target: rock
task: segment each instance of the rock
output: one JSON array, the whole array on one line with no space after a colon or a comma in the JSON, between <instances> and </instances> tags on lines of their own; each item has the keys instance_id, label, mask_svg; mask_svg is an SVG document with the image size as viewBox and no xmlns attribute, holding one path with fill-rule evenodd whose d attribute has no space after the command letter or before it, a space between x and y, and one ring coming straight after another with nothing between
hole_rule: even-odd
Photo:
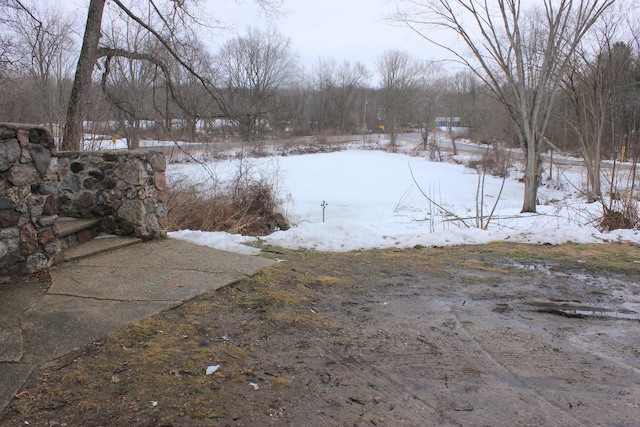
<instances>
[{"instance_id":1,"label":"rock","mask_svg":"<svg viewBox=\"0 0 640 427\"><path fill-rule=\"evenodd\" d=\"M74 193L78 192L80 188L80 183L78 177L74 175L68 175L62 179L58 188L63 191L68 191Z\"/></svg>"},{"instance_id":2,"label":"rock","mask_svg":"<svg viewBox=\"0 0 640 427\"><path fill-rule=\"evenodd\" d=\"M54 241L55 237L52 231L48 230L46 230L40 233L40 235L39 240L38 240L41 245L45 245L53 241Z\"/></svg>"},{"instance_id":3,"label":"rock","mask_svg":"<svg viewBox=\"0 0 640 427\"><path fill-rule=\"evenodd\" d=\"M90 172L89 170L89 175L98 181L100 181L104 179L105 178L105 174L103 171L99 170L91 170Z\"/></svg>"},{"instance_id":4,"label":"rock","mask_svg":"<svg viewBox=\"0 0 640 427\"><path fill-rule=\"evenodd\" d=\"M158 232L161 227L155 215L148 215L146 218L147 232L151 234L159 233Z\"/></svg>"},{"instance_id":5,"label":"rock","mask_svg":"<svg viewBox=\"0 0 640 427\"><path fill-rule=\"evenodd\" d=\"M8 251L8 247L4 242L0 242L0 258L4 257L7 253Z\"/></svg>"},{"instance_id":6,"label":"rock","mask_svg":"<svg viewBox=\"0 0 640 427\"><path fill-rule=\"evenodd\" d=\"M138 200L126 200L123 204L118 210L117 214L119 218L131 224L139 226L144 226L145 224L146 209L142 201Z\"/></svg>"},{"instance_id":7,"label":"rock","mask_svg":"<svg viewBox=\"0 0 640 427\"><path fill-rule=\"evenodd\" d=\"M0 197L0 210L8 209L12 209L15 206L12 200L8 198L4 197Z\"/></svg>"},{"instance_id":8,"label":"rock","mask_svg":"<svg viewBox=\"0 0 640 427\"><path fill-rule=\"evenodd\" d=\"M20 218L20 214L16 212L9 210L2 210L0 213L0 226L4 228L16 226L19 222Z\"/></svg>"},{"instance_id":9,"label":"rock","mask_svg":"<svg viewBox=\"0 0 640 427\"><path fill-rule=\"evenodd\" d=\"M52 215L50 216L41 216L38 221L38 225L39 224L44 227L49 226L56 222L58 220L58 216L56 215Z\"/></svg>"},{"instance_id":10,"label":"rock","mask_svg":"<svg viewBox=\"0 0 640 427\"><path fill-rule=\"evenodd\" d=\"M52 156L52 152L44 147L40 145L34 145L29 151L35 167L41 177L45 177L48 169L51 162Z\"/></svg>"},{"instance_id":11,"label":"rock","mask_svg":"<svg viewBox=\"0 0 640 427\"><path fill-rule=\"evenodd\" d=\"M76 201L76 204L81 208L85 209L91 207L94 203L94 196L93 192L85 191L80 194Z\"/></svg>"},{"instance_id":12,"label":"rock","mask_svg":"<svg viewBox=\"0 0 640 427\"><path fill-rule=\"evenodd\" d=\"M24 257L12 254L10 254L0 258L0 269L4 270L5 268L17 265L18 264L22 263L26 260L25 259Z\"/></svg>"},{"instance_id":13,"label":"rock","mask_svg":"<svg viewBox=\"0 0 640 427\"><path fill-rule=\"evenodd\" d=\"M37 171L33 166L25 164L18 164L10 168L7 174L7 178L9 182L16 186L23 186L28 185L32 183L37 180Z\"/></svg>"},{"instance_id":14,"label":"rock","mask_svg":"<svg viewBox=\"0 0 640 427\"><path fill-rule=\"evenodd\" d=\"M168 199L168 193L165 189L165 191L158 191L157 194L157 201L160 203L167 203Z\"/></svg>"},{"instance_id":15,"label":"rock","mask_svg":"<svg viewBox=\"0 0 640 427\"><path fill-rule=\"evenodd\" d=\"M156 172L166 172L166 157L163 153L153 152L148 153L148 160L152 168Z\"/></svg>"},{"instance_id":16,"label":"rock","mask_svg":"<svg viewBox=\"0 0 640 427\"><path fill-rule=\"evenodd\" d=\"M33 164L33 162L29 152L26 150L22 150L21 153L20 159L20 163L25 164Z\"/></svg>"},{"instance_id":17,"label":"rock","mask_svg":"<svg viewBox=\"0 0 640 427\"><path fill-rule=\"evenodd\" d=\"M13 227L3 228L0 232L0 239L17 239L19 236L19 231L18 227L12 226Z\"/></svg>"},{"instance_id":18,"label":"rock","mask_svg":"<svg viewBox=\"0 0 640 427\"><path fill-rule=\"evenodd\" d=\"M16 136L19 141L20 145L23 147L27 147L29 144L29 131L26 129L17 129L16 132Z\"/></svg>"},{"instance_id":19,"label":"rock","mask_svg":"<svg viewBox=\"0 0 640 427\"><path fill-rule=\"evenodd\" d=\"M33 225L28 224L21 228L20 235L20 249L22 255L30 255L34 253L38 245L37 240L37 234Z\"/></svg>"},{"instance_id":20,"label":"rock","mask_svg":"<svg viewBox=\"0 0 640 427\"><path fill-rule=\"evenodd\" d=\"M143 165L139 160L130 159L121 165L116 171L116 176L122 180L126 183L130 185L144 185L147 181L148 176L146 171Z\"/></svg>"},{"instance_id":21,"label":"rock","mask_svg":"<svg viewBox=\"0 0 640 427\"><path fill-rule=\"evenodd\" d=\"M134 199L138 197L138 193L135 187L128 187L124 189L123 194L127 199Z\"/></svg>"},{"instance_id":22,"label":"rock","mask_svg":"<svg viewBox=\"0 0 640 427\"><path fill-rule=\"evenodd\" d=\"M37 128L31 130L29 134L29 142L36 144L43 144L46 146L51 146L53 141L48 131L44 128Z\"/></svg>"},{"instance_id":23,"label":"rock","mask_svg":"<svg viewBox=\"0 0 640 427\"><path fill-rule=\"evenodd\" d=\"M55 215L57 212L57 205L56 198L50 195L46 198L45 203L43 209L43 214L46 215Z\"/></svg>"},{"instance_id":24,"label":"rock","mask_svg":"<svg viewBox=\"0 0 640 427\"><path fill-rule=\"evenodd\" d=\"M16 130L10 127L4 126L0 126L0 140L10 139L16 137Z\"/></svg>"},{"instance_id":25,"label":"rock","mask_svg":"<svg viewBox=\"0 0 640 427\"><path fill-rule=\"evenodd\" d=\"M78 162L73 162L72 164L71 162L70 168L72 173L78 173L84 170L84 167L82 163Z\"/></svg>"},{"instance_id":26,"label":"rock","mask_svg":"<svg viewBox=\"0 0 640 427\"><path fill-rule=\"evenodd\" d=\"M4 172L10 169L19 159L21 155L21 149L19 144L16 139L12 139L0 142L0 172Z\"/></svg>"},{"instance_id":27,"label":"rock","mask_svg":"<svg viewBox=\"0 0 640 427\"><path fill-rule=\"evenodd\" d=\"M166 189L166 174L163 172L159 173L157 173L154 177L154 182L155 188L159 191L165 191Z\"/></svg>"},{"instance_id":28,"label":"rock","mask_svg":"<svg viewBox=\"0 0 640 427\"><path fill-rule=\"evenodd\" d=\"M82 186L84 189L91 190L95 189L98 185L99 181L92 177L88 177L82 182Z\"/></svg>"},{"instance_id":29,"label":"rock","mask_svg":"<svg viewBox=\"0 0 640 427\"><path fill-rule=\"evenodd\" d=\"M60 242L58 241L54 241L50 243L49 243L44 246L44 249L48 254L53 255L57 253L61 250Z\"/></svg>"},{"instance_id":30,"label":"rock","mask_svg":"<svg viewBox=\"0 0 640 427\"><path fill-rule=\"evenodd\" d=\"M41 194L46 195L57 195L59 191L59 186L58 182L52 181L46 181L42 187L41 190Z\"/></svg>"},{"instance_id":31,"label":"rock","mask_svg":"<svg viewBox=\"0 0 640 427\"><path fill-rule=\"evenodd\" d=\"M167 205L163 203L159 203L156 207L156 214L159 218L163 218L167 217L168 213L168 209Z\"/></svg>"},{"instance_id":32,"label":"rock","mask_svg":"<svg viewBox=\"0 0 640 427\"><path fill-rule=\"evenodd\" d=\"M38 252L40 253L35 253L27 257L26 264L26 268L28 273L39 271L44 269L49 266L49 259L45 254Z\"/></svg>"}]
</instances>

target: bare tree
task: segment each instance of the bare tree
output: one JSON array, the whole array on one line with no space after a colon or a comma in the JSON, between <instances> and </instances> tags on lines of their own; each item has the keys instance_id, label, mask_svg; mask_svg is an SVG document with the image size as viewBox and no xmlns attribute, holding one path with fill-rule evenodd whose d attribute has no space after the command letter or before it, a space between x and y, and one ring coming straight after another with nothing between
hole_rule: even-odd
<instances>
[{"instance_id":1,"label":"bare tree","mask_svg":"<svg viewBox=\"0 0 640 427\"><path fill-rule=\"evenodd\" d=\"M384 52L377 60L377 65L379 73L381 77L381 87L383 94L385 105L385 130L388 130L390 137L390 146L394 147L396 143L398 128L408 105L414 95L419 73L419 68L417 62L406 52L395 50L390 50Z\"/></svg>"},{"instance_id":2,"label":"bare tree","mask_svg":"<svg viewBox=\"0 0 640 427\"><path fill-rule=\"evenodd\" d=\"M439 147L434 139L429 143L431 134L431 130L434 126L436 117L440 114L440 106L441 99L444 94L444 83L446 80L446 74L441 63L428 61L421 64L417 82L417 91L415 112L417 113L416 120L421 126L421 146L422 150L430 149L430 157L433 161L439 153Z\"/></svg>"},{"instance_id":3,"label":"bare tree","mask_svg":"<svg viewBox=\"0 0 640 427\"><path fill-rule=\"evenodd\" d=\"M72 17L57 9L15 1L3 6L6 13L3 19L7 31L3 34L10 43L1 49L0 62L2 62L2 57L11 64L16 78L25 81L37 95L41 102L33 104L33 117L37 122L46 123L52 128L63 119L58 113L65 102L68 87L67 83L71 75L71 58L74 54L75 42L73 34L74 26ZM12 84L13 89L18 85Z\"/></svg>"},{"instance_id":4,"label":"bare tree","mask_svg":"<svg viewBox=\"0 0 640 427\"><path fill-rule=\"evenodd\" d=\"M317 124L319 129L329 127L335 130L347 131L354 130L357 123L361 124L360 109L356 111L355 107L358 91L364 88L365 82L369 77L369 73L365 66L358 62L353 63L345 61L338 65L334 59L319 59L313 68L313 86L315 91L314 120Z\"/></svg>"},{"instance_id":5,"label":"bare tree","mask_svg":"<svg viewBox=\"0 0 640 427\"><path fill-rule=\"evenodd\" d=\"M148 0L136 8L126 6L121 0L112 0L109 4L118 9L121 14L136 23L161 45L165 52L181 66L195 77L207 93L214 98L219 97L207 76L202 76L185 60L181 56L178 47L186 40L197 38L197 32L206 26L204 20L189 8L198 2L174 1L161 4L156 0ZM148 61L159 67L167 78L169 70L165 62L153 56L136 52L129 52L117 46L108 46L99 49L103 16L107 0L90 0L82 47L78 61L67 113L62 145L63 149L75 150L79 149L82 136L83 103L91 88L93 71L98 57L109 57L124 56L129 58ZM275 0L256 0L269 14L275 11L279 2ZM159 23L160 27L154 26L154 21Z\"/></svg>"},{"instance_id":6,"label":"bare tree","mask_svg":"<svg viewBox=\"0 0 640 427\"><path fill-rule=\"evenodd\" d=\"M492 2L481 0L405 0L395 17L430 42L450 52L457 61L470 68L485 84L506 109L514 126L525 157L525 164L523 212L536 212L537 194L541 173L541 152L546 145L545 133L555 98L570 61L587 31L616 0L542 0L536 3L538 7L523 13L520 0L499 0ZM462 50L434 37L433 29L449 31L456 35L466 48Z\"/></svg>"},{"instance_id":7,"label":"bare tree","mask_svg":"<svg viewBox=\"0 0 640 427\"><path fill-rule=\"evenodd\" d=\"M217 87L221 90L223 107L228 117L236 126L240 137L245 141L255 141L263 130L270 115L274 113L277 107L276 98L277 91L292 82L298 71L296 58L292 53L289 40L272 28L264 32L250 28L246 36L240 36L228 41L214 60L217 66Z\"/></svg>"},{"instance_id":8,"label":"bare tree","mask_svg":"<svg viewBox=\"0 0 640 427\"><path fill-rule=\"evenodd\" d=\"M601 166L603 139L605 135L605 128L610 116L611 101L615 89L620 83L619 77L624 69L628 68L631 57L631 51L627 44L613 41L615 29L612 25L615 20L609 19L595 35L596 51L581 49L577 51L563 86L573 108L573 114L567 117L567 121L575 133L579 147L585 163L589 185L589 197L600 200L602 196L601 185Z\"/></svg>"}]
</instances>

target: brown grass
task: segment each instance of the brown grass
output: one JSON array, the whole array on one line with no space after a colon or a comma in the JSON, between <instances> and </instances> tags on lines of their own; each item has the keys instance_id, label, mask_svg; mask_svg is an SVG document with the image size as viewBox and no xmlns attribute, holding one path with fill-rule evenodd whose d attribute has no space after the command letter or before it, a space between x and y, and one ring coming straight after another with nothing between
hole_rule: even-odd
<instances>
[{"instance_id":1,"label":"brown grass","mask_svg":"<svg viewBox=\"0 0 640 427\"><path fill-rule=\"evenodd\" d=\"M265 181L255 181L237 180L226 189L212 188L204 188L200 185L190 184L185 178L169 184L169 195L167 204L169 209L169 230L173 231L185 229L208 231L224 231L249 235L267 235L280 226L274 219L277 213L278 204L274 190L272 185Z\"/></svg>"}]
</instances>

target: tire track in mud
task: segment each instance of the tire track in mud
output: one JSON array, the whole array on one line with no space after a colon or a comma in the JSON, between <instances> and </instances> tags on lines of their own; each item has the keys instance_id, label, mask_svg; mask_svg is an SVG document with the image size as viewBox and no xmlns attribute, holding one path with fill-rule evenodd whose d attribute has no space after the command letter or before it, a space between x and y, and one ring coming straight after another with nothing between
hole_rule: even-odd
<instances>
[{"instance_id":1,"label":"tire track in mud","mask_svg":"<svg viewBox=\"0 0 640 427\"><path fill-rule=\"evenodd\" d=\"M569 413L546 399L540 392L531 386L522 378L508 365L500 360L500 356L487 349L480 339L476 338L474 334L469 331L455 309L449 307L450 314L455 318L456 328L475 349L474 356L474 361L484 366L485 372L490 373L499 384L506 385L505 389L517 389L518 397L526 403L530 412L531 400L536 401L538 409L542 411L542 415L547 422L565 426L575 426L577 427L585 425L584 421L576 421L574 415ZM520 361L524 355L521 354L510 357L516 361Z\"/></svg>"}]
</instances>

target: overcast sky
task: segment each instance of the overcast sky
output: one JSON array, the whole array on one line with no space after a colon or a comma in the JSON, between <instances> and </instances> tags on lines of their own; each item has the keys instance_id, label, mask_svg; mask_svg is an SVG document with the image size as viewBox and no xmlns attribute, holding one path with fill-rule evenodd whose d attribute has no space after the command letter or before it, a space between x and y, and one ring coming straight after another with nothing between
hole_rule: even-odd
<instances>
[{"instance_id":1,"label":"overcast sky","mask_svg":"<svg viewBox=\"0 0 640 427\"><path fill-rule=\"evenodd\" d=\"M291 38L293 48L308 72L319 57L326 59L333 58L339 62L345 60L363 63L371 72L375 72L375 61L385 50L396 49L407 51L418 59L425 60L438 59L439 52L407 28L391 24L384 19L392 9L392 4L387 0L284 0L282 8L282 14L267 20L256 4L249 0L239 5L231 1L222 2L209 0L210 14L231 26L231 36L245 33L249 26L265 28L268 22L275 26L285 36Z\"/></svg>"},{"instance_id":2,"label":"overcast sky","mask_svg":"<svg viewBox=\"0 0 640 427\"><path fill-rule=\"evenodd\" d=\"M393 24L385 20L393 9L393 0L282 0L279 14L272 15L268 19L255 0L203 0L199 2L207 14L202 18L214 18L226 26L225 30L218 31L213 36L204 31L202 35L203 42L215 51L225 40L240 35L244 35L249 27L264 29L269 25L276 27L282 35L291 39L293 51L297 54L301 64L309 73L319 57L326 59L332 58L339 62L346 61L363 63L374 76L376 71L375 60L386 50L397 49L409 52L418 60L432 60L446 57L445 53L432 46L410 30L397 24ZM79 20L85 21L89 0L34 0L52 4L57 4L76 13Z\"/></svg>"}]
</instances>

